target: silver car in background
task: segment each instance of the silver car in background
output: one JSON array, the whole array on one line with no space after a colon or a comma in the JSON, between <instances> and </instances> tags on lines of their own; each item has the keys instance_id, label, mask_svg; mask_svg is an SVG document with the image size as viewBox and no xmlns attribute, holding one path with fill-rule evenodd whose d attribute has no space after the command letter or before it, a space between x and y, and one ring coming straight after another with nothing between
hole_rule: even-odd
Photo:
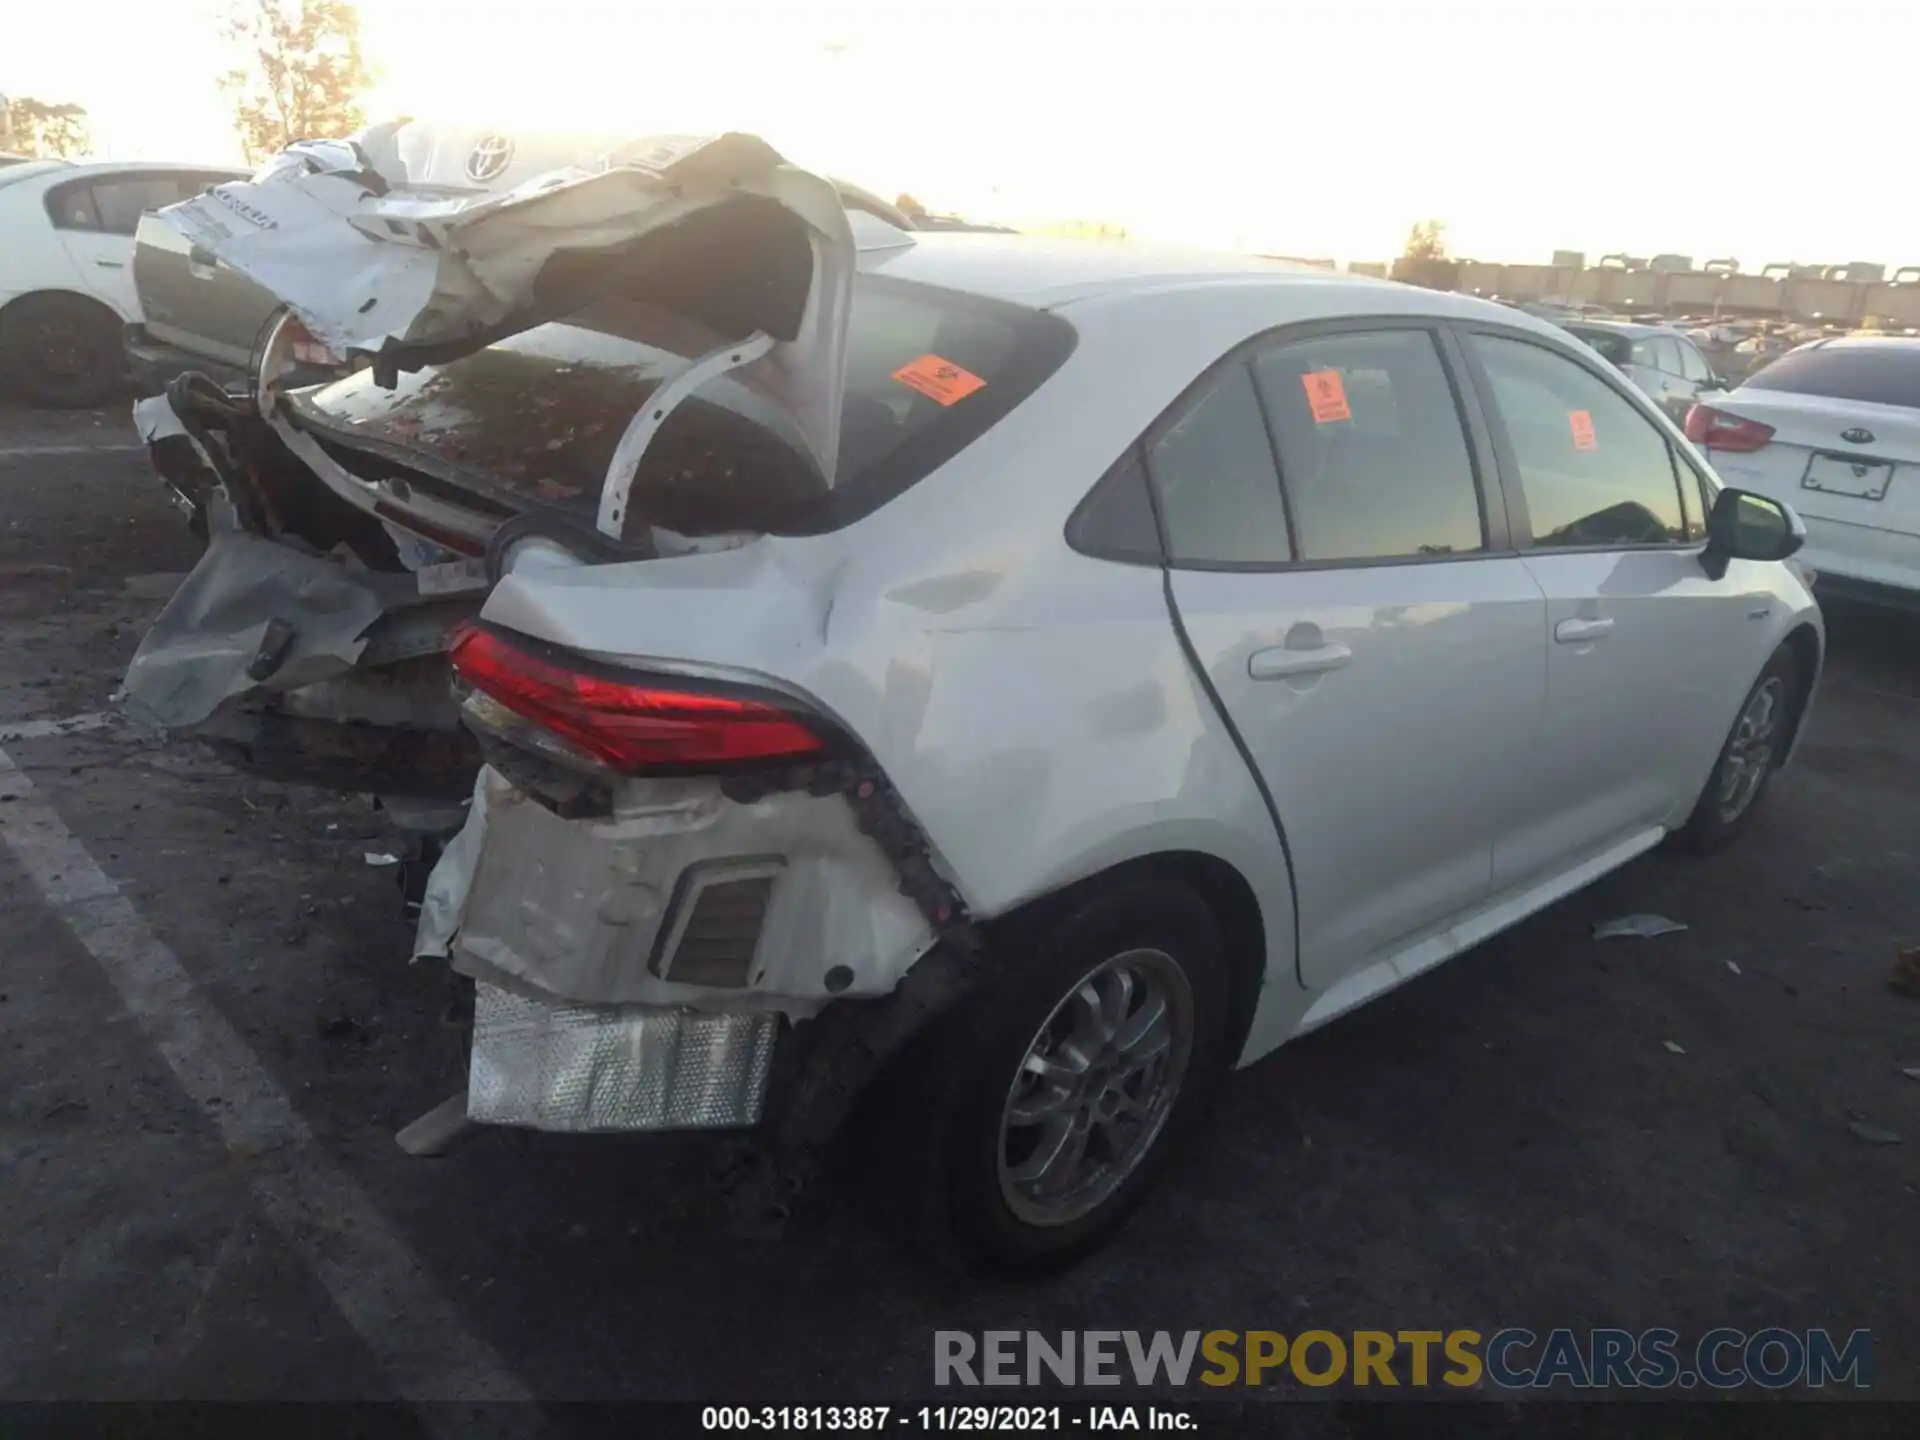
<instances>
[{"instance_id":1,"label":"silver car in background","mask_svg":"<svg viewBox=\"0 0 1920 1440\"><path fill-rule=\"evenodd\" d=\"M1676 423L1683 422L1688 410L1700 397L1728 389L1728 383L1687 336L1671 328L1647 324L1583 319L1560 321L1563 329L1591 347L1652 399Z\"/></svg>"}]
</instances>

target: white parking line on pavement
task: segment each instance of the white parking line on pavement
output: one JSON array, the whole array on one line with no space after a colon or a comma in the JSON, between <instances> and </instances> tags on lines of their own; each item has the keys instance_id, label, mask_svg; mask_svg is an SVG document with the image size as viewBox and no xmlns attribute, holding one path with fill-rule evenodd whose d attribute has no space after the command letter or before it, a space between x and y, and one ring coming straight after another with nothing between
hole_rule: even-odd
<instances>
[{"instance_id":1,"label":"white parking line on pavement","mask_svg":"<svg viewBox=\"0 0 1920 1440\"><path fill-rule=\"evenodd\" d=\"M63 444L0 446L0 460L15 458L32 458L69 455L127 453L146 450L147 446L142 441L96 444Z\"/></svg>"},{"instance_id":2,"label":"white parking line on pavement","mask_svg":"<svg viewBox=\"0 0 1920 1440\"><path fill-rule=\"evenodd\" d=\"M386 1372L400 1398L419 1406L419 1418L430 1431L451 1436L473 1433L474 1415L443 1402L531 1401L532 1394L435 1286L417 1258L355 1182L330 1161L286 1095L239 1035L196 988L183 968L4 750L0 752L0 838L52 909L99 964L132 1017L160 1052L184 1091L210 1117L270 1221L297 1252ZM537 1429L539 1413L528 1403L507 1414ZM506 1416L490 1414L489 1432Z\"/></svg>"},{"instance_id":3,"label":"white parking line on pavement","mask_svg":"<svg viewBox=\"0 0 1920 1440\"><path fill-rule=\"evenodd\" d=\"M36 739L84 733L100 729L111 723L112 716L104 712L90 712L60 719L25 721L0 724L0 744L23 739Z\"/></svg>"}]
</instances>

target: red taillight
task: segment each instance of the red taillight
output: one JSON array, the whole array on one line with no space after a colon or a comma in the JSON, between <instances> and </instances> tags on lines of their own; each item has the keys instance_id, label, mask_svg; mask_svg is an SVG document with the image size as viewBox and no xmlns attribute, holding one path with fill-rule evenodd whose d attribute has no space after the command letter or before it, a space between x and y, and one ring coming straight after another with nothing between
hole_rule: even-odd
<instances>
[{"instance_id":1,"label":"red taillight","mask_svg":"<svg viewBox=\"0 0 1920 1440\"><path fill-rule=\"evenodd\" d=\"M296 363L323 368L338 368L344 364L344 357L314 337L296 317L288 320L289 353Z\"/></svg>"},{"instance_id":2,"label":"red taillight","mask_svg":"<svg viewBox=\"0 0 1920 1440\"><path fill-rule=\"evenodd\" d=\"M1707 449L1746 453L1756 451L1769 444L1775 432L1773 427L1702 404L1694 404L1685 417L1684 432L1690 441Z\"/></svg>"},{"instance_id":3,"label":"red taillight","mask_svg":"<svg viewBox=\"0 0 1920 1440\"><path fill-rule=\"evenodd\" d=\"M450 651L453 668L467 682L508 709L556 735L609 768L623 772L806 757L825 749L823 739L794 715L775 706L753 700L606 677L565 668L512 645L491 631L469 626L456 635Z\"/></svg>"}]
</instances>

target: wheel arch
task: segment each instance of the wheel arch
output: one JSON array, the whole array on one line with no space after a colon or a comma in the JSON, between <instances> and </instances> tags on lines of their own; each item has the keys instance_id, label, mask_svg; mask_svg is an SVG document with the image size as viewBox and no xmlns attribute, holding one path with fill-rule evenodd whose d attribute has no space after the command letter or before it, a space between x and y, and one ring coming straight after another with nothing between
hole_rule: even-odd
<instances>
[{"instance_id":1,"label":"wheel arch","mask_svg":"<svg viewBox=\"0 0 1920 1440\"><path fill-rule=\"evenodd\" d=\"M1803 620L1786 635L1778 648L1787 650L1793 654L1797 663L1797 689L1787 744L1783 750L1782 766L1789 763L1798 750L1824 657L1823 639L1817 627L1810 621Z\"/></svg>"},{"instance_id":2,"label":"wheel arch","mask_svg":"<svg viewBox=\"0 0 1920 1440\"><path fill-rule=\"evenodd\" d=\"M1101 892L1136 884L1149 877L1175 879L1193 889L1219 922L1229 973L1227 1054L1237 1060L1244 1048L1267 974L1268 960L1264 918L1255 889L1235 864L1206 851L1184 849L1154 852L1122 860L1020 904L989 922L988 929L1050 921Z\"/></svg>"},{"instance_id":3,"label":"wheel arch","mask_svg":"<svg viewBox=\"0 0 1920 1440\"><path fill-rule=\"evenodd\" d=\"M44 286L14 295L0 305L0 334L4 334L4 330L9 318L23 302L55 297L81 302L104 313L116 327L134 323L133 318L122 314L109 302L97 295L78 289L62 286Z\"/></svg>"}]
</instances>

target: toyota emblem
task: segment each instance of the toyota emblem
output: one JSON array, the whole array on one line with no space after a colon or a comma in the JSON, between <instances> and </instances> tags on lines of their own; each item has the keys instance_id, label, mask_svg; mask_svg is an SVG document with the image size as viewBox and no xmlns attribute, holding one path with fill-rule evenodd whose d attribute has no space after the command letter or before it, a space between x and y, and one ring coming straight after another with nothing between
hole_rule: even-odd
<instances>
[{"instance_id":1,"label":"toyota emblem","mask_svg":"<svg viewBox=\"0 0 1920 1440\"><path fill-rule=\"evenodd\" d=\"M1851 444L1869 444L1875 440L1874 432L1862 427L1855 427L1842 432L1840 438Z\"/></svg>"},{"instance_id":2,"label":"toyota emblem","mask_svg":"<svg viewBox=\"0 0 1920 1440\"><path fill-rule=\"evenodd\" d=\"M476 143L466 162L465 168L467 176L474 182L483 184L498 178L510 166L514 152L514 144L509 136L492 134L483 137Z\"/></svg>"}]
</instances>

